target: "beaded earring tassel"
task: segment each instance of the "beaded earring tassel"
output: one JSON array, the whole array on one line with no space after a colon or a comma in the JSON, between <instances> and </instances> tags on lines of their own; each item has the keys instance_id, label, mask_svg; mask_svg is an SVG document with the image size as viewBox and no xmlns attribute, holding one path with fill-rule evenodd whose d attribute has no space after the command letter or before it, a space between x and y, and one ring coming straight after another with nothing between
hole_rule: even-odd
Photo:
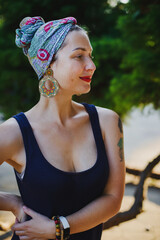
<instances>
[{"instance_id":1,"label":"beaded earring tassel","mask_svg":"<svg viewBox=\"0 0 160 240\"><path fill-rule=\"evenodd\" d=\"M43 78L40 80L39 85L39 90L42 96L43 95L44 97L51 98L49 97L53 97L58 94L59 89L59 85L57 81L53 76L53 72L51 68L48 68L46 71L46 72ZM50 82L50 84L49 88L45 86L47 82Z\"/></svg>"}]
</instances>

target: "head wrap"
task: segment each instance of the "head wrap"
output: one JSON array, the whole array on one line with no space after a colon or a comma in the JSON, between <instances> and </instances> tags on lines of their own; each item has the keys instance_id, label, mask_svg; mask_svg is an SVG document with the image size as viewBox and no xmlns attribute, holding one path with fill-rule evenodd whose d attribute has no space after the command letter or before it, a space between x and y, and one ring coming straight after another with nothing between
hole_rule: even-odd
<instances>
[{"instance_id":1,"label":"head wrap","mask_svg":"<svg viewBox=\"0 0 160 240\"><path fill-rule=\"evenodd\" d=\"M61 46L65 39L71 27L77 23L76 19L72 17L69 17L57 20L52 21L45 23L41 17L26 17L21 21L20 25L20 29L16 29L16 45L21 48L23 48L24 53L28 58L32 66L37 74L39 79L43 76L49 66L51 62L53 57Z\"/></svg>"}]
</instances>

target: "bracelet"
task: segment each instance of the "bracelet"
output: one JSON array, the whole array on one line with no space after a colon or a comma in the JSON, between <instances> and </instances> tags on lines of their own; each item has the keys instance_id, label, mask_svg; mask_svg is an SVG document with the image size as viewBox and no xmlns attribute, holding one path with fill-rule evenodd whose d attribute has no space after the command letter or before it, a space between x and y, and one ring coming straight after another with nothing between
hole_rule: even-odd
<instances>
[{"instance_id":1,"label":"bracelet","mask_svg":"<svg viewBox=\"0 0 160 240\"><path fill-rule=\"evenodd\" d=\"M62 226L61 231L61 240L65 240L69 239L70 235L70 226L66 218L62 216L60 216L59 219Z\"/></svg>"},{"instance_id":2,"label":"bracelet","mask_svg":"<svg viewBox=\"0 0 160 240\"><path fill-rule=\"evenodd\" d=\"M60 240L61 239L61 235L60 222L59 216L53 216L52 219L54 220L56 227L56 240Z\"/></svg>"}]
</instances>

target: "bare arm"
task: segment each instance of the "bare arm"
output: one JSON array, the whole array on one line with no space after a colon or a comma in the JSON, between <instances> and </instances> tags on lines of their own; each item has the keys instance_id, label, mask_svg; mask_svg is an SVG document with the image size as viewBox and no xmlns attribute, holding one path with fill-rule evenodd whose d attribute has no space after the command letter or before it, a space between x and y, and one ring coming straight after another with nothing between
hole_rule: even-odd
<instances>
[{"instance_id":1,"label":"bare arm","mask_svg":"<svg viewBox=\"0 0 160 240\"><path fill-rule=\"evenodd\" d=\"M25 215L22 209L23 204L21 200L21 197L16 195L4 192L0 192L0 210L6 211L10 211L16 216L19 221L22 221L23 220Z\"/></svg>"},{"instance_id":2,"label":"bare arm","mask_svg":"<svg viewBox=\"0 0 160 240\"><path fill-rule=\"evenodd\" d=\"M18 151L20 151L21 145L21 139L20 132L14 119L9 119L0 125L0 165L4 162L10 162L10 165L19 165L16 162L15 156Z\"/></svg>"},{"instance_id":3,"label":"bare arm","mask_svg":"<svg viewBox=\"0 0 160 240\"><path fill-rule=\"evenodd\" d=\"M21 146L20 141L21 141L20 137L19 130L14 119L10 119L0 125L0 165L4 162L8 163L14 167L18 167L19 163L16 162L15 157L16 153L19 151ZM23 218L24 213L22 213L22 205L21 198L17 195L4 192L0 192L0 210L9 211L11 211L19 220Z\"/></svg>"}]
</instances>

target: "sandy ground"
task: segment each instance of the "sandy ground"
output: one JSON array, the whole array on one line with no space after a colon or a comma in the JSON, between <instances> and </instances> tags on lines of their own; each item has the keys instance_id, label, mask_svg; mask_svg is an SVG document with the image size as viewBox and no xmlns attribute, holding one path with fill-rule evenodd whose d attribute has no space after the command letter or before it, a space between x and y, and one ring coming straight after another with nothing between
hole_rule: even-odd
<instances>
[{"instance_id":1,"label":"sandy ground","mask_svg":"<svg viewBox=\"0 0 160 240\"><path fill-rule=\"evenodd\" d=\"M125 157L127 166L136 168L143 169L149 161L153 160L153 158L160 154L160 113L154 111L149 105L142 114L139 110L135 109L126 120L124 124L124 135ZM144 202L143 207L143 211L137 218L121 224L110 229L103 231L102 240L115 240L119 239L124 240L160 240L160 188L152 188L150 187L147 195L147 199ZM0 168L0 191L7 191L15 193L18 193L17 185L16 184L14 174L12 168L6 164L3 164ZM134 200L133 196L135 191L135 187L131 184L126 184L125 194L120 211L124 211L130 208ZM14 222L14 217L11 213L0 211L0 225L7 231L12 223ZM128 175L126 177L126 183L133 182L138 184L138 178ZM160 181L148 180L148 183L151 185L160 187ZM8 240L12 237L2 237L5 232L0 231L0 240L4 239ZM160 164L155 167L154 172L160 173Z\"/></svg>"},{"instance_id":2,"label":"sandy ground","mask_svg":"<svg viewBox=\"0 0 160 240\"><path fill-rule=\"evenodd\" d=\"M160 206L157 205L147 200L145 200L143 204L144 204L143 208L144 212L137 216L137 218L121 224L110 229L106 230L103 231L103 235L102 240L115 240L119 239L124 240L160 240ZM131 206L133 202L133 197L129 197L125 196L122 203L122 207L121 210L127 210L129 206Z\"/></svg>"}]
</instances>

